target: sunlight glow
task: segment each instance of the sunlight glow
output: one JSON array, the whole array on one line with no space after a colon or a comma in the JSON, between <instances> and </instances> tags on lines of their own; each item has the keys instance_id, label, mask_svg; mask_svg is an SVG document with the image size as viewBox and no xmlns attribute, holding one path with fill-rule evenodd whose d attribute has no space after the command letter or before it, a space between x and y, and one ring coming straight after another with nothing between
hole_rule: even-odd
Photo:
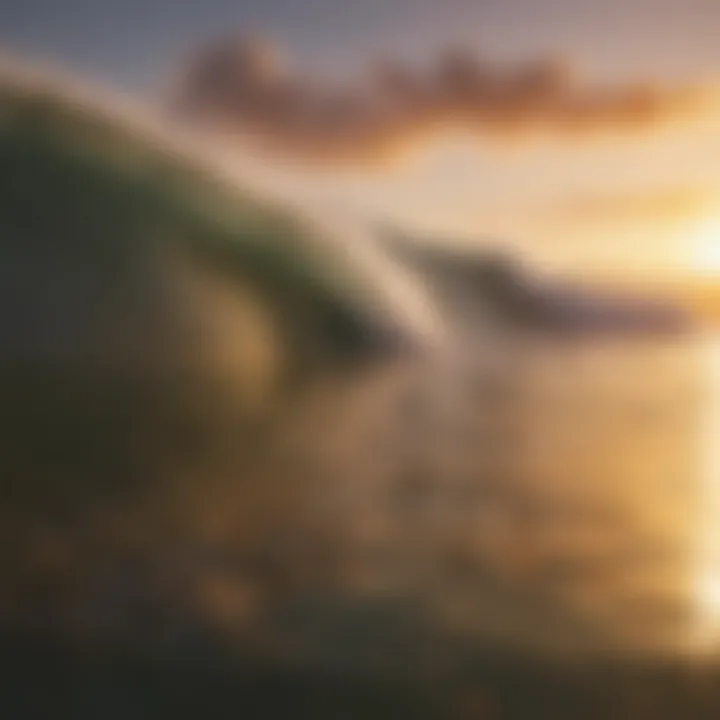
<instances>
[{"instance_id":1,"label":"sunlight glow","mask_svg":"<svg viewBox=\"0 0 720 720\"><path fill-rule=\"evenodd\" d=\"M690 240L691 244L690 250L691 254L690 261L694 273L701 275L720 275L720 218L700 221L691 232Z\"/></svg>"},{"instance_id":2,"label":"sunlight glow","mask_svg":"<svg viewBox=\"0 0 720 720\"><path fill-rule=\"evenodd\" d=\"M720 435L720 340L711 336L705 345L706 376L707 384L705 422L700 436L701 448L702 481L698 506L700 513L698 520L698 550L694 592L696 613L696 622L694 639L695 649L715 654L720 648L720 525L717 520L720 515L720 457L717 440Z\"/></svg>"},{"instance_id":3,"label":"sunlight glow","mask_svg":"<svg viewBox=\"0 0 720 720\"><path fill-rule=\"evenodd\" d=\"M698 604L704 619L711 617L720 615L720 576L712 573L712 567L709 572L700 578L698 585Z\"/></svg>"}]
</instances>

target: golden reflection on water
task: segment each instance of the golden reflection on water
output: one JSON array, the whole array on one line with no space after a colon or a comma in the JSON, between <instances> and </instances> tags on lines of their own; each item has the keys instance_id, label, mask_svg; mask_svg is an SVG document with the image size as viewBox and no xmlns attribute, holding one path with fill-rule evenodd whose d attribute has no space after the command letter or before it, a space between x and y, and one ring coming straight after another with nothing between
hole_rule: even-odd
<instances>
[{"instance_id":1,"label":"golden reflection on water","mask_svg":"<svg viewBox=\"0 0 720 720\"><path fill-rule=\"evenodd\" d=\"M572 592L598 625L610 628L616 642L637 648L662 649L715 660L720 656L720 335L715 332L678 340L597 342L559 347L553 343L535 350L526 389L533 415L526 449L525 480L546 495L551 487L567 498L585 499L595 512L608 506L611 518L595 535L585 518L578 517L584 534L565 536L564 557L580 552L586 578L574 578ZM606 554L611 544L619 553Z\"/></svg>"},{"instance_id":2,"label":"golden reflection on water","mask_svg":"<svg viewBox=\"0 0 720 720\"><path fill-rule=\"evenodd\" d=\"M720 562L711 565L710 557L720 559L720 545L711 534L712 504L705 495L716 493L718 472L710 472L708 439L720 428L720 342L714 352L714 394L706 394L708 349L688 337L668 340L598 339L561 344L541 342L533 348L521 396L526 397L528 424L523 450L523 492L537 514L543 508L552 509L550 524L533 536L530 545L535 549L546 547L548 538L563 530L562 542L555 542L542 563L548 567L566 567L560 586L557 571L542 581L568 607L579 611L611 646L626 649L676 652L691 640L692 652L706 646L716 626L720 637L720 578ZM698 457L698 437L702 439L702 457Z\"/></svg>"},{"instance_id":3,"label":"golden reflection on water","mask_svg":"<svg viewBox=\"0 0 720 720\"><path fill-rule=\"evenodd\" d=\"M707 336L702 342L704 390L703 395L702 427L699 436L700 476L699 499L699 516L697 528L697 565L694 582L694 600L696 612L695 625L691 638L697 651L714 655L720 650L720 336L713 334Z\"/></svg>"}]
</instances>

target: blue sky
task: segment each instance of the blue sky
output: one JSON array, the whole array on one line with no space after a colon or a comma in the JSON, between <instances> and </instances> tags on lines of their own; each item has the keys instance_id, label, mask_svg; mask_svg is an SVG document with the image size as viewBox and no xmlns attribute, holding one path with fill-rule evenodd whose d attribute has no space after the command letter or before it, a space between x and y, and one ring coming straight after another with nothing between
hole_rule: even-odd
<instances>
[{"instance_id":1,"label":"blue sky","mask_svg":"<svg viewBox=\"0 0 720 720\"><path fill-rule=\"evenodd\" d=\"M343 0L99 0L4 0L0 5L0 42L62 61L104 79L132 87L149 86L177 56L202 39L248 27L273 37L317 71L351 72L367 58L383 52L418 60L444 44L460 42L499 58L530 56L545 53L564 53L592 74L696 76L715 72L720 66L720 47L715 36L720 19L720 2L713 0Z\"/></svg>"}]
</instances>

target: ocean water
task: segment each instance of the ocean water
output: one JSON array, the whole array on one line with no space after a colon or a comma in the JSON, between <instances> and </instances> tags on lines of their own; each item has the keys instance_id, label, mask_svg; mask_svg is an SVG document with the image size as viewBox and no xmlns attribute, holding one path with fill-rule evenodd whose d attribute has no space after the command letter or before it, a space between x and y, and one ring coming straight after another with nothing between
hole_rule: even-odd
<instances>
[{"instance_id":1,"label":"ocean water","mask_svg":"<svg viewBox=\"0 0 720 720\"><path fill-rule=\"evenodd\" d=\"M667 337L555 336L522 332L504 336L464 350L442 366L403 368L389 380L385 374L372 392L358 391L365 410L350 412L342 443L343 423L331 423L324 434L327 449L338 453L338 470L321 492L335 524L335 539L349 594L371 601L395 595L416 598L435 623L477 642L536 651L668 656L705 654L720 646L720 505L720 461L714 439L720 426L720 347L713 337L697 334Z\"/></svg>"},{"instance_id":2,"label":"ocean water","mask_svg":"<svg viewBox=\"0 0 720 720\"><path fill-rule=\"evenodd\" d=\"M520 577L542 601L559 604L577 623L579 645L596 641L614 648L668 650L692 649L696 643L713 644L715 608L709 594L714 583L712 503L716 503L717 463L712 439L720 412L717 389L719 369L716 345L704 337L645 338L590 336L575 339L521 338L510 367L515 396L508 398L508 430L517 439L506 448L511 460L508 484L515 487L523 509L521 529L509 551Z\"/></svg>"}]
</instances>

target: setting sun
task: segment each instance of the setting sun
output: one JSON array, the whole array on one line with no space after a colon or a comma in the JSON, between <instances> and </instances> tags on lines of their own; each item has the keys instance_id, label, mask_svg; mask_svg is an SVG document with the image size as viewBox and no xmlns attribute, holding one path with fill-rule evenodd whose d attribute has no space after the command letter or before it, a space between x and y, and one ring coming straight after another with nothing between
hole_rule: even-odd
<instances>
[{"instance_id":1,"label":"setting sun","mask_svg":"<svg viewBox=\"0 0 720 720\"><path fill-rule=\"evenodd\" d=\"M707 275L720 275L720 218L713 218L700 221L691 232L690 238L691 246L690 250L691 254L690 260L693 271L698 274Z\"/></svg>"}]
</instances>

